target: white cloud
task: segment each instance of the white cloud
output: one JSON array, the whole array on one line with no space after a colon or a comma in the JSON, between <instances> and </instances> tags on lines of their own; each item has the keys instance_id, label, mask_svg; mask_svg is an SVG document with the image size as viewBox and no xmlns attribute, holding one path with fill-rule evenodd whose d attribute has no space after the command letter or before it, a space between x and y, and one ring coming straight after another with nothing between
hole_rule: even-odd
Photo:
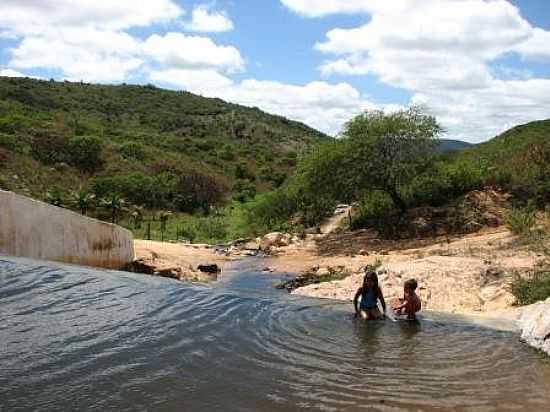
<instances>
[{"instance_id":1,"label":"white cloud","mask_svg":"<svg viewBox=\"0 0 550 412\"><path fill-rule=\"evenodd\" d=\"M0 4L0 27L6 27L20 35L40 34L44 27L92 27L100 29L118 30L125 29L135 26L147 26L159 22L176 19L183 14L183 10L172 0L139 1L128 0L3 0Z\"/></svg>"},{"instance_id":2,"label":"white cloud","mask_svg":"<svg viewBox=\"0 0 550 412\"><path fill-rule=\"evenodd\" d=\"M217 45L209 37L191 36L187 36L181 33L176 33L172 32L162 36L155 34L149 37L144 44L144 50L146 54L165 66L170 68L189 69L213 69L220 70L231 73L244 70L244 61L238 50L232 46Z\"/></svg>"},{"instance_id":3,"label":"white cloud","mask_svg":"<svg viewBox=\"0 0 550 412\"><path fill-rule=\"evenodd\" d=\"M414 93L413 101L423 101L433 109L453 136L463 136L474 142L490 137L495 130L502 131L503 127L542 117L550 117L550 110L545 96L532 88L535 83L545 90L548 79L533 79L528 71L501 65L491 67L494 60L516 52L526 59L550 57L550 32L534 27L523 18L516 7L504 0L425 0L421 1L401 0L396 2L360 1L347 2L335 0L326 3L314 0L281 0L298 13L313 16L306 10L324 10L324 14L348 11L351 6L370 15L370 20L360 27L329 30L324 41L315 44L315 48L321 52L335 57L324 62L320 69L323 75L339 74L348 75L373 75L388 85L403 88Z\"/></svg>"},{"instance_id":4,"label":"white cloud","mask_svg":"<svg viewBox=\"0 0 550 412\"><path fill-rule=\"evenodd\" d=\"M550 31L546 31L539 28L534 28L531 35L528 40L520 44L513 50L519 53L526 58L541 59L550 59Z\"/></svg>"},{"instance_id":5,"label":"white cloud","mask_svg":"<svg viewBox=\"0 0 550 412\"><path fill-rule=\"evenodd\" d=\"M43 31L41 35L25 37L18 46L11 50L11 58L10 65L16 68L27 69L36 67L61 70L67 79L104 82L123 81L131 71L136 69L144 62L140 57L140 42L124 32L120 32L90 28L66 28L57 30L53 29Z\"/></svg>"},{"instance_id":6,"label":"white cloud","mask_svg":"<svg viewBox=\"0 0 550 412\"><path fill-rule=\"evenodd\" d=\"M479 142L496 135L516 125L539 119L546 119L550 117L550 79L530 79L528 80L494 80L488 88L468 92L456 91L443 94L439 93L418 94L413 97L413 101L429 105L440 120L448 129L451 136L473 142Z\"/></svg>"},{"instance_id":7,"label":"white cloud","mask_svg":"<svg viewBox=\"0 0 550 412\"><path fill-rule=\"evenodd\" d=\"M130 0L39 0L3 0L0 4L0 32L2 36L20 40L9 51L9 66L18 69L42 68L60 71L65 79L95 82L121 82L134 75L138 69L152 66L152 61L165 66L156 70L181 69L215 69L230 73L243 70L245 62L237 49L231 46L219 46L207 37L188 36L178 33L169 33L163 36L153 35L144 41L129 34L126 30L138 26L150 26L159 22L175 21L185 13L173 0L160 0L141 2ZM217 14L208 14L214 21Z\"/></svg>"},{"instance_id":8,"label":"white cloud","mask_svg":"<svg viewBox=\"0 0 550 412\"><path fill-rule=\"evenodd\" d=\"M26 77L25 74L22 73L18 71L16 71L12 69L1 69L0 72L0 76L9 77Z\"/></svg>"},{"instance_id":9,"label":"white cloud","mask_svg":"<svg viewBox=\"0 0 550 412\"><path fill-rule=\"evenodd\" d=\"M0 5L0 27L4 37L9 36L21 41L9 51L11 58L8 65L18 69L39 68L59 70L66 79L104 82L123 81L144 63L141 41L133 37L123 30L138 26L149 26L156 23L178 19L185 12L172 0L161 0L137 2L130 0L1 0Z\"/></svg>"},{"instance_id":10,"label":"white cloud","mask_svg":"<svg viewBox=\"0 0 550 412\"><path fill-rule=\"evenodd\" d=\"M192 15L192 20L189 22L184 24L184 28L190 31L201 32L224 32L233 30L234 26L232 22L223 11L211 11L209 6L203 5L194 8Z\"/></svg>"},{"instance_id":11,"label":"white cloud","mask_svg":"<svg viewBox=\"0 0 550 412\"><path fill-rule=\"evenodd\" d=\"M174 69L160 70L151 72L150 77L153 82L167 86L174 86L178 88L182 88L188 91L200 94L214 95L216 91L230 87L233 83L230 79L212 69L204 70Z\"/></svg>"},{"instance_id":12,"label":"white cloud","mask_svg":"<svg viewBox=\"0 0 550 412\"><path fill-rule=\"evenodd\" d=\"M408 0L280 0L286 7L300 15L307 17L321 17L333 14L344 14L367 13L384 10L396 12L397 11L404 11L411 7L411 2Z\"/></svg>"}]
</instances>

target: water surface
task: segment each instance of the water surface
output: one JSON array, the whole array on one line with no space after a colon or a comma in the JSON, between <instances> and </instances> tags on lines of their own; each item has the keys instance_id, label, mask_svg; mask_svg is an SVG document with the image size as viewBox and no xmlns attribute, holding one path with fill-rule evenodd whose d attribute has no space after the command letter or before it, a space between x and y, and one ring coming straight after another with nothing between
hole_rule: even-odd
<instances>
[{"instance_id":1,"label":"water surface","mask_svg":"<svg viewBox=\"0 0 550 412\"><path fill-rule=\"evenodd\" d=\"M420 324L384 322L366 324L352 318L349 305L339 305L326 301L296 297L270 288L272 276L238 268L213 285L190 285L166 279L0 257L0 411L118 410L209 411L292 411L296 410L351 411L373 410L388 411L508 411L550 410L550 364L531 349L519 342L516 334L471 325L453 318L428 313Z\"/></svg>"}]
</instances>

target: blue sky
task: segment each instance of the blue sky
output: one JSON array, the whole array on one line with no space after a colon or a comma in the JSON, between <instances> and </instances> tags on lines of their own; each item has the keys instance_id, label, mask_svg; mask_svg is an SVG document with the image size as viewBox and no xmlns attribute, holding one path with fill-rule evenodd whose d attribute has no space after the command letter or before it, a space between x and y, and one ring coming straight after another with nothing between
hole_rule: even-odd
<instances>
[{"instance_id":1,"label":"blue sky","mask_svg":"<svg viewBox=\"0 0 550 412\"><path fill-rule=\"evenodd\" d=\"M550 3L542 0L422 0L224 0L210 1L154 0L147 1L3 0L0 4L0 75L64 79L103 83L153 83L161 87L186 90L259 108L297 120L336 136L346 121L363 110L395 110L419 103L436 116L446 129L446 137L476 142L485 140L516 124L550 116Z\"/></svg>"}]
</instances>

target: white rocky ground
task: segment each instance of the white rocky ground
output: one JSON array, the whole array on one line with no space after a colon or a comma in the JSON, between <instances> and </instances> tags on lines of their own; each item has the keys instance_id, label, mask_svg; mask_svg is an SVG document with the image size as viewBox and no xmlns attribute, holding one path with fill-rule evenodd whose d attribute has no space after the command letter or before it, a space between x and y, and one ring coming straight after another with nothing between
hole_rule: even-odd
<instances>
[{"instance_id":1,"label":"white rocky ground","mask_svg":"<svg viewBox=\"0 0 550 412\"><path fill-rule=\"evenodd\" d=\"M525 308L519 320L519 323L522 331L521 338L530 345L550 355L550 298L545 301L536 303Z\"/></svg>"}]
</instances>

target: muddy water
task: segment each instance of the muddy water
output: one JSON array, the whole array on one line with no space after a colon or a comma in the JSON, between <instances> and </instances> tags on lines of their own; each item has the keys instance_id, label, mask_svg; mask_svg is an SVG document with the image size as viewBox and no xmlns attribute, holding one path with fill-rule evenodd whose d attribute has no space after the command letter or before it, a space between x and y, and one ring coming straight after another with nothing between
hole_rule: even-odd
<instances>
[{"instance_id":1,"label":"muddy water","mask_svg":"<svg viewBox=\"0 0 550 412\"><path fill-rule=\"evenodd\" d=\"M291 411L297 410L350 411L374 410L387 411L423 410L427 411L458 410L463 411L550 410L550 363L519 342L515 334L476 326L451 318L428 313L419 324L384 322L366 324L352 319L349 306L296 297L268 288L273 278L242 267L224 275L218 283L208 286L188 285L165 279L4 258L0 258L0 411L58 410Z\"/></svg>"}]
</instances>

